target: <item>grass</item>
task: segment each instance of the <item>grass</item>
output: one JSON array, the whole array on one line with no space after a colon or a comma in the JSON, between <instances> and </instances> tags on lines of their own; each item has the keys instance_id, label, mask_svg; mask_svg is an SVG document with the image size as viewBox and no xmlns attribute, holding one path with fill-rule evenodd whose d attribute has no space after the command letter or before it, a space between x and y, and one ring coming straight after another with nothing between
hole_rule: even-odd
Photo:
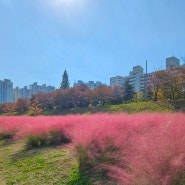
<instances>
[{"instance_id":1,"label":"grass","mask_svg":"<svg viewBox=\"0 0 185 185\"><path fill-rule=\"evenodd\" d=\"M134 103L125 104L115 105L111 105L107 107L107 111L110 112L124 112L131 113L148 112L170 112L174 111L173 107L170 106L163 103L162 104L158 102L132 102Z\"/></svg>"},{"instance_id":2,"label":"grass","mask_svg":"<svg viewBox=\"0 0 185 185\"><path fill-rule=\"evenodd\" d=\"M68 109L47 110L45 110L43 111L43 115L59 115L78 114L87 114L103 112L115 113L118 112L134 113L145 112L172 112L185 109L179 108L181 104L175 107L172 102L171 104L170 104L166 102L159 102L161 101L155 102L152 101L148 102L132 102L127 104L111 105L106 105L102 107L79 107L78 109L74 108Z\"/></svg>"},{"instance_id":3,"label":"grass","mask_svg":"<svg viewBox=\"0 0 185 185\"><path fill-rule=\"evenodd\" d=\"M33 185L38 184L36 185L51 184L58 184L63 185L69 184L75 180L74 177L78 170L78 165L77 161L73 158L68 149L63 149L55 147L48 147L36 148L29 150L25 150L25 141L21 140L15 142L11 142L8 140L1 140L0 143L0 185L7 185L20 184L18 185L26 184Z\"/></svg>"}]
</instances>

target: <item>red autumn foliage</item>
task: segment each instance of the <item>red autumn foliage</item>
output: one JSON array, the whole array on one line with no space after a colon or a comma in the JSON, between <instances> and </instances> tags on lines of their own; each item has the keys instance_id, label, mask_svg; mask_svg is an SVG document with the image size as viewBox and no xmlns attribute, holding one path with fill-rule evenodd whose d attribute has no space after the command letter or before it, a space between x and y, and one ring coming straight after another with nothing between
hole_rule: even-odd
<instances>
[{"instance_id":1,"label":"red autumn foliage","mask_svg":"<svg viewBox=\"0 0 185 185\"><path fill-rule=\"evenodd\" d=\"M46 117L42 116L32 117L0 117L0 133L13 133L15 139L25 138L30 135L38 135L47 134L52 130L64 133L66 137L71 140L70 148L77 154L79 161L79 170L85 171L88 174L101 173L109 177L109 181L112 181L116 184L125 185L171 185L175 184L178 185L183 184L185 177L185 114L179 113L173 114L169 113L165 114L153 113L142 113L133 115L121 114L107 114L85 115L54 116Z\"/></svg>"}]
</instances>

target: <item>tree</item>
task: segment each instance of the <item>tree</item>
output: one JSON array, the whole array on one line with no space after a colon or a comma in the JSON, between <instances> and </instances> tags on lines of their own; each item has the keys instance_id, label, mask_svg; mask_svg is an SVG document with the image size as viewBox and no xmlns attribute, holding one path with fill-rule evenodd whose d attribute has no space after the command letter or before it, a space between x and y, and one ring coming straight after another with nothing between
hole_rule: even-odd
<instances>
[{"instance_id":1,"label":"tree","mask_svg":"<svg viewBox=\"0 0 185 185\"><path fill-rule=\"evenodd\" d=\"M162 72L163 74L163 71L157 71L159 72L154 72L151 76L149 82L148 89L149 93L150 93L152 94L149 98L149 99L153 99L153 101L157 101L158 99L158 97L160 89L160 84L161 79L160 77ZM153 95L153 97L151 96ZM153 91L153 94L152 93Z\"/></svg>"},{"instance_id":2,"label":"tree","mask_svg":"<svg viewBox=\"0 0 185 185\"><path fill-rule=\"evenodd\" d=\"M131 85L129 80L126 79L123 85L123 99L126 103L128 101L129 102L133 99L134 95L135 94L133 85Z\"/></svg>"},{"instance_id":3,"label":"tree","mask_svg":"<svg viewBox=\"0 0 185 185\"><path fill-rule=\"evenodd\" d=\"M112 92L111 104L121 104L123 101L123 95L122 90L120 86L115 86L111 88Z\"/></svg>"},{"instance_id":4,"label":"tree","mask_svg":"<svg viewBox=\"0 0 185 185\"><path fill-rule=\"evenodd\" d=\"M156 75L157 80L159 83L159 87L162 92L164 97L167 99L172 100L176 100L180 98L182 94L183 85L183 81L184 81L182 77L183 74L181 68L174 68L170 70L161 71L157 72Z\"/></svg>"},{"instance_id":5,"label":"tree","mask_svg":"<svg viewBox=\"0 0 185 185\"><path fill-rule=\"evenodd\" d=\"M70 84L69 85L68 74L65 68L65 71L64 71L61 84L60 89L68 89Z\"/></svg>"},{"instance_id":6,"label":"tree","mask_svg":"<svg viewBox=\"0 0 185 185\"><path fill-rule=\"evenodd\" d=\"M105 106L103 105L111 103L112 93L112 88L105 85L101 85L97 87L96 88L91 90L92 94L91 92L91 103L94 105L98 105Z\"/></svg>"},{"instance_id":7,"label":"tree","mask_svg":"<svg viewBox=\"0 0 185 185\"><path fill-rule=\"evenodd\" d=\"M25 99L21 98L20 99L19 98L15 104L15 111L19 113L19 114L26 113L24 112L28 111L29 103L29 101Z\"/></svg>"},{"instance_id":8,"label":"tree","mask_svg":"<svg viewBox=\"0 0 185 185\"><path fill-rule=\"evenodd\" d=\"M41 105L38 99L37 95L33 94L30 100L29 110L32 116L33 115L37 115L41 114L43 110L42 111Z\"/></svg>"}]
</instances>

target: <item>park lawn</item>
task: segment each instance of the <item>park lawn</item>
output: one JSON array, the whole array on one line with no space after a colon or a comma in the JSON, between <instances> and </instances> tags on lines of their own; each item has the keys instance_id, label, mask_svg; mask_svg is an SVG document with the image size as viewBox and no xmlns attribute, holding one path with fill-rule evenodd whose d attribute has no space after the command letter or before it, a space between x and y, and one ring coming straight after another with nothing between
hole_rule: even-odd
<instances>
[{"instance_id":1,"label":"park lawn","mask_svg":"<svg viewBox=\"0 0 185 185\"><path fill-rule=\"evenodd\" d=\"M107 107L107 112L115 112L113 113L120 112L134 113L147 112L174 112L174 109L172 105L166 103L158 102L132 102L132 103L116 105L111 105Z\"/></svg>"},{"instance_id":2,"label":"park lawn","mask_svg":"<svg viewBox=\"0 0 185 185\"><path fill-rule=\"evenodd\" d=\"M6 185L20 184L18 185L26 184L33 185L38 184L36 185L51 184L68 184L69 179L71 178L70 176L74 174L78 170L78 165L76 160L70 153L68 149L59 148L55 147L46 147L38 148L27 150L25 148L25 143L22 139L14 142L6 140L1 140L0 143L0 184L3 185L8 184Z\"/></svg>"}]
</instances>

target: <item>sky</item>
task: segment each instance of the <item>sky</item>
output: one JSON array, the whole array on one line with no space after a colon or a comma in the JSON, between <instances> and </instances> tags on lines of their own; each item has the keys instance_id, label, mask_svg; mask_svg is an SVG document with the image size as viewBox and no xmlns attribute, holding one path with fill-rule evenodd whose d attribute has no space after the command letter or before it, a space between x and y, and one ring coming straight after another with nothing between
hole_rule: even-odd
<instances>
[{"instance_id":1,"label":"sky","mask_svg":"<svg viewBox=\"0 0 185 185\"><path fill-rule=\"evenodd\" d=\"M85 82L92 80L110 84L110 77L117 76L127 76L134 66L139 65L145 69L146 59L148 62L148 72L165 68L165 61L167 57L175 56L180 59L181 65L185 62L181 58L185 58L185 1L183 0L93 0L0 0L0 80L9 79L13 82L14 86L22 87L36 82L40 85L44 84L51 85L59 88L65 68L68 74L71 87L75 81L81 80Z\"/></svg>"}]
</instances>

